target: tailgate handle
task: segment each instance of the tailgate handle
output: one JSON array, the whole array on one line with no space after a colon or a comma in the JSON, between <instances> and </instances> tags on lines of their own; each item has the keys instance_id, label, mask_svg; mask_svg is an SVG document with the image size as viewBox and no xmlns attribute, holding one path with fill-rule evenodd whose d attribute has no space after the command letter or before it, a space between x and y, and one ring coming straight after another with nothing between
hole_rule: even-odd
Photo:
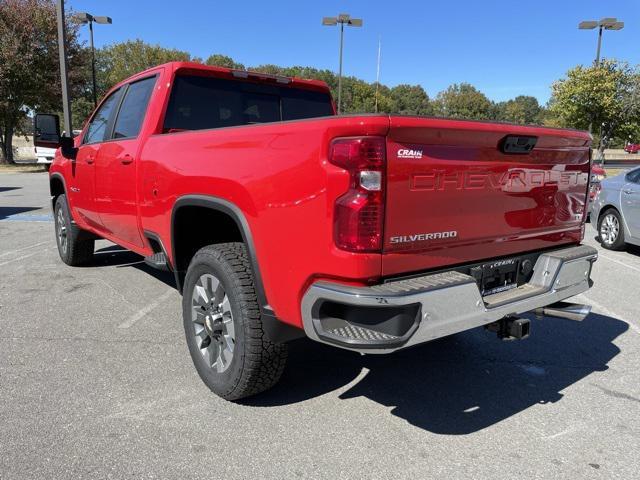
<instances>
[{"instance_id":1,"label":"tailgate handle","mask_svg":"<svg viewBox=\"0 0 640 480\"><path fill-rule=\"evenodd\" d=\"M538 138L534 136L526 136L508 135L500 141L499 147L502 152L506 154L529 154L535 146Z\"/></svg>"}]
</instances>

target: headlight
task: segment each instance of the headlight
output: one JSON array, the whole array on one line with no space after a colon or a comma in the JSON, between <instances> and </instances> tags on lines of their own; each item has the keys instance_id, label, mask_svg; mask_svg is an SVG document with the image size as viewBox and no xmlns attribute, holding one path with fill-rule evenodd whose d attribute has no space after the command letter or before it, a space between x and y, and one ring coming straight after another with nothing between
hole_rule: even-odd
<instances>
[{"instance_id":1,"label":"headlight","mask_svg":"<svg viewBox=\"0 0 640 480\"><path fill-rule=\"evenodd\" d=\"M601 174L592 174L591 177L591 181L592 183L596 182L600 182L606 178L606 176Z\"/></svg>"}]
</instances>

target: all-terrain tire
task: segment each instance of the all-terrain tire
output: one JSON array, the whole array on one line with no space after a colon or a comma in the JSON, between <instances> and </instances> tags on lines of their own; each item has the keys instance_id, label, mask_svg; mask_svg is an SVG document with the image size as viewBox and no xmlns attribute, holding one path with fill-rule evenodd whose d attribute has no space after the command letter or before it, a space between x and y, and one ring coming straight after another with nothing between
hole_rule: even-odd
<instances>
[{"instance_id":1,"label":"all-terrain tire","mask_svg":"<svg viewBox=\"0 0 640 480\"><path fill-rule=\"evenodd\" d=\"M183 315L185 334L190 353L198 374L210 390L224 399L233 401L252 396L267 390L277 383L284 369L287 356L287 345L270 342L264 332L252 269L244 243L224 243L203 247L192 257L185 279L183 295Z\"/></svg>"},{"instance_id":2,"label":"all-terrain tire","mask_svg":"<svg viewBox=\"0 0 640 480\"><path fill-rule=\"evenodd\" d=\"M65 264L72 266L78 266L87 264L92 260L95 246L95 240L89 233L84 231L76 225L72 218L66 199L66 195L62 194L56 199L54 211L54 221L57 245L60 257Z\"/></svg>"}]
</instances>

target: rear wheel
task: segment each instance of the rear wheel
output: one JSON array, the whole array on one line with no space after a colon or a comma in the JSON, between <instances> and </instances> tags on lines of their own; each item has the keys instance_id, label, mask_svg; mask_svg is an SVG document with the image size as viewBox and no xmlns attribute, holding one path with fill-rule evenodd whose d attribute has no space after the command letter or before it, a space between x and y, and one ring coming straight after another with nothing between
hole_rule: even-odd
<instances>
[{"instance_id":1,"label":"rear wheel","mask_svg":"<svg viewBox=\"0 0 640 480\"><path fill-rule=\"evenodd\" d=\"M600 240L603 247L610 250L619 250L623 248L625 244L624 235L624 226L623 221L618 211L614 209L608 209L600 217L598 229Z\"/></svg>"},{"instance_id":2,"label":"rear wheel","mask_svg":"<svg viewBox=\"0 0 640 480\"><path fill-rule=\"evenodd\" d=\"M253 276L245 247L243 243L226 243L204 247L195 254L188 268L183 295L183 319L188 348L197 371L203 382L215 393L226 400L237 400L263 392L277 383L284 369L287 353L286 345L273 343L266 338L262 325Z\"/></svg>"},{"instance_id":3,"label":"rear wheel","mask_svg":"<svg viewBox=\"0 0 640 480\"><path fill-rule=\"evenodd\" d=\"M81 229L73 222L66 199L66 195L62 194L56 199L54 212L54 216L56 239L59 255L63 262L71 266L76 266L83 265L90 262L93 256L95 241L93 238L85 238L90 236Z\"/></svg>"}]
</instances>

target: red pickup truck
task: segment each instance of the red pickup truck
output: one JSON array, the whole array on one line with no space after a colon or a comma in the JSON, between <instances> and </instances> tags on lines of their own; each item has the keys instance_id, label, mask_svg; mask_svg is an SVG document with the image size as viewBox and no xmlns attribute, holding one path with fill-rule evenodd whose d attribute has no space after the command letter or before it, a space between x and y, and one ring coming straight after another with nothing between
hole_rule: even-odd
<instances>
[{"instance_id":1,"label":"red pickup truck","mask_svg":"<svg viewBox=\"0 0 640 480\"><path fill-rule=\"evenodd\" d=\"M60 136L57 116L44 114L36 116L36 144L59 147L49 173L58 248L62 260L71 266L91 262L96 238L105 238L142 255L151 266L172 271L183 298L183 318L188 348L200 377L213 392L231 401L264 391L276 383L284 368L288 341L303 336L338 347L368 353L391 352L476 327L485 327L503 338L525 338L531 325L525 312L581 320L590 308L561 302L591 287L590 272L597 251L582 244L590 173L590 135L586 132L481 122L389 115L337 115L326 83L186 63L169 63L147 70L114 86L74 140Z\"/></svg>"}]
</instances>

